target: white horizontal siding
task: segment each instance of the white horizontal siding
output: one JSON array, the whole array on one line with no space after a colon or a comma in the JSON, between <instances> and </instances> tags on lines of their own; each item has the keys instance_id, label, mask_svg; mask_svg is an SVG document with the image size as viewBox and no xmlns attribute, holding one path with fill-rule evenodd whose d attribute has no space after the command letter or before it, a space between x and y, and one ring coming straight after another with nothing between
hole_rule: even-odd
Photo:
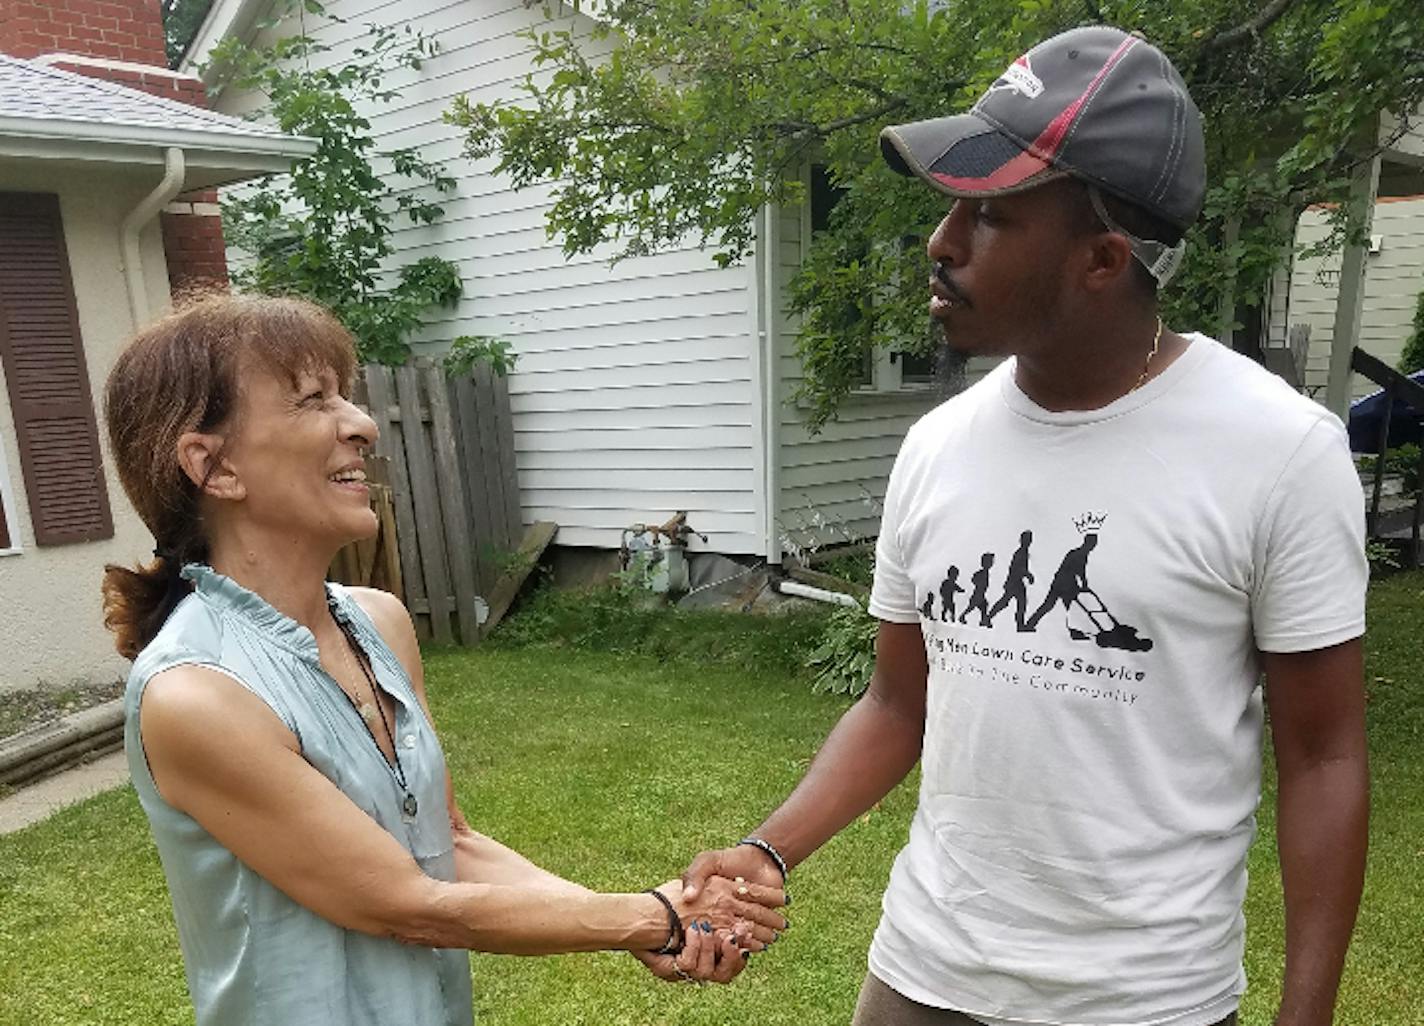
<instances>
[{"instance_id":1,"label":"white horizontal siding","mask_svg":"<svg viewBox=\"0 0 1424 1026\"><path fill-rule=\"evenodd\" d=\"M693 527L709 536L708 549L731 553L760 551L758 467L751 390L755 346L751 273L746 267L720 269L695 245L610 266L608 251L567 259L545 230L551 190L543 185L515 191L506 177L493 174L494 160L463 157L463 135L442 120L459 94L481 102L519 101L519 85L532 70L529 42L519 34L530 27L586 33L593 23L576 16L544 22L540 7L517 0L434 0L418 5L392 0L327 0L328 9L347 24L306 22L307 31L331 49L315 59L323 67L345 62L367 41L366 24L408 25L435 38L441 50L418 71L400 70L386 83L401 95L367 112L379 148L417 147L427 159L443 160L456 183L454 192L439 199L445 216L433 226L398 223L392 241L401 263L436 254L457 264L466 297L451 311L434 311L416 341L421 352L439 352L460 334L489 335L509 341L519 359L509 381L517 465L525 520L546 519L560 524L559 543L616 547L621 528L636 522L660 522L684 508ZM224 110L251 109L253 99L225 92L216 104ZM595 59L610 44L592 40L584 51Z\"/></svg>"},{"instance_id":2,"label":"white horizontal siding","mask_svg":"<svg viewBox=\"0 0 1424 1026\"><path fill-rule=\"evenodd\" d=\"M716 427L745 427L750 431L752 408L746 400L713 404L703 403L682 406L622 407L568 411L525 411L514 419L517 452L522 451L518 440L521 435L536 433L588 433L588 442L598 447L598 433L619 431L668 436L675 430L699 431ZM576 445L582 439L572 438L569 444Z\"/></svg>"},{"instance_id":3,"label":"white horizontal siding","mask_svg":"<svg viewBox=\"0 0 1424 1026\"><path fill-rule=\"evenodd\" d=\"M702 447L713 459L718 449L752 449L757 438L751 424L737 421L747 408L743 406L729 407L729 424L689 426L665 425L653 430L638 425L622 424L612 427L587 427L588 439L573 439L556 426L538 427L533 416L517 429L527 437L521 447L528 455L531 466L539 464L535 461L558 454L570 459L605 457L623 462L627 456L610 454L640 451L650 461L656 460L673 461L682 450L692 446ZM668 461L656 465L676 465Z\"/></svg>"},{"instance_id":4,"label":"white horizontal siding","mask_svg":"<svg viewBox=\"0 0 1424 1026\"><path fill-rule=\"evenodd\" d=\"M702 466L699 470L690 472L684 467L679 451L687 442L675 447L649 448L638 439L629 439L630 443L638 444L640 455L639 469L632 473L668 472L679 473L696 473L724 471L739 471L748 458L749 445L709 445L704 448ZM528 471L532 480L541 472L575 473L579 475L605 472L586 470L590 463L598 464L619 465L627 460L627 450L610 446L603 449L554 449L534 447L525 452L522 469ZM729 441L738 441L734 436Z\"/></svg>"},{"instance_id":5,"label":"white horizontal siding","mask_svg":"<svg viewBox=\"0 0 1424 1026\"><path fill-rule=\"evenodd\" d=\"M581 386L535 391L511 391L511 405L516 415L522 412L615 412L621 410L639 410L654 411L675 408L686 410L714 406L735 404L746 395L745 383L739 380L706 382L688 381L609 388L585 388Z\"/></svg>"},{"instance_id":6,"label":"white horizontal siding","mask_svg":"<svg viewBox=\"0 0 1424 1026\"><path fill-rule=\"evenodd\" d=\"M1357 344L1391 366L1396 365L1410 331L1419 293L1424 289L1424 198L1384 200L1376 205L1371 233L1381 238L1380 252L1367 256L1364 296ZM1287 326L1303 322L1311 328L1311 338L1306 371L1307 392L1323 400L1328 374L1338 294L1339 255L1324 258L1298 258L1292 268L1289 303L1285 319ZM1321 241L1326 235L1326 214L1314 208L1301 215L1296 237L1297 247ZM1352 395L1357 397L1374 391L1378 386L1358 374L1352 379Z\"/></svg>"}]
</instances>

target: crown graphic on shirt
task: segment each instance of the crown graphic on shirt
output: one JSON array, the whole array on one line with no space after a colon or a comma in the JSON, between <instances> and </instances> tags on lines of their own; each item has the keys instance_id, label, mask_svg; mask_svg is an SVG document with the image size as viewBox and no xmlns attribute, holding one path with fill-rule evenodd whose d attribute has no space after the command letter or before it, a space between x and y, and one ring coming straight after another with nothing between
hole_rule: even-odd
<instances>
[{"instance_id":1,"label":"crown graphic on shirt","mask_svg":"<svg viewBox=\"0 0 1424 1026\"><path fill-rule=\"evenodd\" d=\"M1078 532L1082 535L1092 534L1096 533L1101 529L1107 518L1107 514L1090 511L1074 517L1072 521Z\"/></svg>"}]
</instances>

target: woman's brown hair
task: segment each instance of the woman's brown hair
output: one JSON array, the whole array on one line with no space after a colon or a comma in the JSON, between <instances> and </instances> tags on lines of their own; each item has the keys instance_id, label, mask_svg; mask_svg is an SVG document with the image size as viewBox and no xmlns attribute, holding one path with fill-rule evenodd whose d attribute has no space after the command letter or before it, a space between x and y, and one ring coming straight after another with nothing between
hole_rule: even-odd
<instances>
[{"instance_id":1,"label":"woman's brown hair","mask_svg":"<svg viewBox=\"0 0 1424 1026\"><path fill-rule=\"evenodd\" d=\"M345 392L355 375L355 354L351 336L326 309L305 300L214 293L185 302L178 310L145 328L126 346L109 375L103 397L110 449L128 498L156 540L155 560L131 568L107 564L102 585L106 626L115 633L117 651L131 660L150 642L189 588L178 574L184 563L206 561L209 544L199 506L200 487L189 478L178 462L178 441L186 432L214 432L231 425L238 406L240 373L254 366L295 381L303 371L332 369Z\"/></svg>"}]
</instances>

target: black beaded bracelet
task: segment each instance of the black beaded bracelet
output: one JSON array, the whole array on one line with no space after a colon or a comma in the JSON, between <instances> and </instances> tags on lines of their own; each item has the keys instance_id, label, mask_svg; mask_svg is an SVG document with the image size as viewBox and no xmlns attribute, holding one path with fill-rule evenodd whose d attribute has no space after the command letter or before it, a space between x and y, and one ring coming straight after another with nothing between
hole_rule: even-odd
<instances>
[{"instance_id":1,"label":"black beaded bracelet","mask_svg":"<svg viewBox=\"0 0 1424 1026\"><path fill-rule=\"evenodd\" d=\"M784 859L777 849L769 842L761 838L753 836L749 836L738 842L738 846L746 845L756 847L766 853L775 863L780 873L784 884L788 875L788 868Z\"/></svg>"},{"instance_id":2,"label":"black beaded bracelet","mask_svg":"<svg viewBox=\"0 0 1424 1026\"><path fill-rule=\"evenodd\" d=\"M685 934L679 915L669 899L660 892L654 889L649 889L646 893L650 894L663 904L667 912L669 925L669 936L666 943L653 953L661 955L671 955L680 953L684 947L685 939Z\"/></svg>"}]
</instances>

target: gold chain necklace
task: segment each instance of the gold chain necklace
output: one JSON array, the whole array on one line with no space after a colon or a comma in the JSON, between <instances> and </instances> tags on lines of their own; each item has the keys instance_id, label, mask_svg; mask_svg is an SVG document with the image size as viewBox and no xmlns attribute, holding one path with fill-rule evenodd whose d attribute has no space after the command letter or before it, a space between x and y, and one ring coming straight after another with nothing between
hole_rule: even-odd
<instances>
[{"instance_id":1,"label":"gold chain necklace","mask_svg":"<svg viewBox=\"0 0 1424 1026\"><path fill-rule=\"evenodd\" d=\"M1158 353L1160 341L1163 331L1163 322L1160 315L1157 319L1156 333L1149 353L1141 374L1131 391L1135 391L1143 386L1147 380L1151 363Z\"/></svg>"},{"instance_id":2,"label":"gold chain necklace","mask_svg":"<svg viewBox=\"0 0 1424 1026\"><path fill-rule=\"evenodd\" d=\"M348 697L362 719L370 729L376 720L378 713L376 708L370 701L363 701L358 704L348 693ZM352 678L360 677L352 661L349 645L342 645L341 650L344 667ZM378 696L373 694L372 698L379 701ZM343 629L343 638L345 634Z\"/></svg>"}]
</instances>

